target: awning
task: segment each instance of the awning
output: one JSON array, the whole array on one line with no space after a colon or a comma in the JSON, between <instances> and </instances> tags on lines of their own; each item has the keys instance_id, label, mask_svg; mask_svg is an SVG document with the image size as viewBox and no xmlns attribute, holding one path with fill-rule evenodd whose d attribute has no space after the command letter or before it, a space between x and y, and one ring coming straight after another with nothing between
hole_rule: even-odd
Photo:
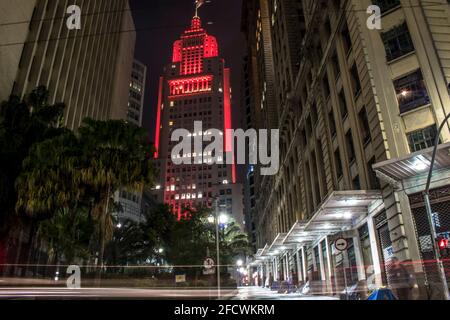
<instances>
[{"instance_id":1,"label":"awning","mask_svg":"<svg viewBox=\"0 0 450 320\"><path fill-rule=\"evenodd\" d=\"M313 231L306 231L305 228L308 222L301 221L297 221L293 226L286 236L284 240L284 245L294 245L301 246L312 242L322 235L322 233Z\"/></svg>"},{"instance_id":2,"label":"awning","mask_svg":"<svg viewBox=\"0 0 450 320\"><path fill-rule=\"evenodd\" d=\"M259 250L255 256L255 263L261 262L267 259L280 254L287 250L292 250L304 245L314 242L325 236L334 234L351 228L368 215L368 206L374 201L382 199L381 191L357 190L352 191L335 191L327 198L309 221L297 221L292 227L288 233L281 233L277 235L271 245L266 245L265 248Z\"/></svg>"},{"instance_id":3,"label":"awning","mask_svg":"<svg viewBox=\"0 0 450 320\"><path fill-rule=\"evenodd\" d=\"M335 191L327 198L305 226L305 232L312 231L326 235L335 233L350 228L368 214L368 207L373 201L382 199L381 191L377 190L354 190L352 191Z\"/></svg>"},{"instance_id":4,"label":"awning","mask_svg":"<svg viewBox=\"0 0 450 320\"><path fill-rule=\"evenodd\" d=\"M430 168L433 151L434 147L426 149L408 155L404 157L389 160L375 164L373 168L376 172L380 173L397 182L422 174L427 174ZM448 168L450 168L450 143L446 143L438 146L434 167L434 170L438 170Z\"/></svg>"}]
</instances>

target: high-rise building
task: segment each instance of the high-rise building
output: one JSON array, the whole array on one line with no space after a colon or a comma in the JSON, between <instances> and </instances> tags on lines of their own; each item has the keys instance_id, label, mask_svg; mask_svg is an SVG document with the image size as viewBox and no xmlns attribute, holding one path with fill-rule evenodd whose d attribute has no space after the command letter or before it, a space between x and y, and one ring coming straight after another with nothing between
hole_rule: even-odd
<instances>
[{"instance_id":1,"label":"high-rise building","mask_svg":"<svg viewBox=\"0 0 450 320\"><path fill-rule=\"evenodd\" d=\"M65 116L65 125L71 129L77 128L86 117L102 120L111 119L127 119L128 87L134 53L135 39L134 24L127 0L95 1L71 1L19 0L17 1L1 1L0 6L0 75L0 101L8 99L10 93L23 97L38 86L45 85L50 91L49 103L62 102L66 103ZM81 28L70 30L66 23L71 15L66 12L70 5L77 5L81 10Z\"/></svg>"},{"instance_id":2,"label":"high-rise building","mask_svg":"<svg viewBox=\"0 0 450 320\"><path fill-rule=\"evenodd\" d=\"M127 121L136 125L140 127L142 126L143 113L144 103L145 89L147 73L147 67L139 61L135 60L134 59L130 83L129 100L127 117Z\"/></svg>"},{"instance_id":3,"label":"high-rise building","mask_svg":"<svg viewBox=\"0 0 450 320\"><path fill-rule=\"evenodd\" d=\"M426 216L422 194L430 165L432 148L438 127L450 110L449 84L450 80L449 63L450 26L448 1L389 1L349 0L333 1L249 0L244 3L243 29L247 36L249 60L253 62L250 82L259 83L256 89L262 93L266 79L275 83L278 118L276 126L280 129L280 170L275 177L255 180L257 195L254 222L256 226L257 250L253 264L265 279L271 272L277 280L283 281L293 272L297 273L301 283L309 282L312 292L336 294L353 285L364 285L370 289L392 283L391 261L395 257L406 264L417 280L417 288L411 292L411 298L423 298L430 294L437 298L442 293L433 251L429 224ZM435 173L431 182L434 217L438 235L450 232L448 213L450 191L448 152L450 139L449 127L445 126L441 133ZM382 10L381 29L369 27L372 20L366 9L375 3ZM255 101L251 117L258 120L271 111L260 107ZM275 76L264 72L273 67ZM336 247L336 239L344 246ZM264 122L259 122L260 129L265 127Z\"/></svg>"},{"instance_id":4,"label":"high-rise building","mask_svg":"<svg viewBox=\"0 0 450 320\"><path fill-rule=\"evenodd\" d=\"M225 164L226 153L232 152L230 141L224 141L224 152L216 155L204 151L212 136L212 129L221 130L223 138L227 129L232 129L232 115L230 69L225 67L225 61L219 55L219 48L216 38L208 34L202 26L200 17L196 16L191 20L191 25L174 44L172 62L165 69L160 79L156 133L156 147L155 158L159 159L161 167L161 184L158 186L164 201L171 206L180 219L184 216L186 207L213 207L231 216L240 224L244 225L242 190L242 186L236 183L236 165ZM201 145L201 151L189 150L182 154L172 155L172 149L179 141L171 141L172 132L177 129L185 129L190 133L183 137L190 138ZM175 165L172 156L191 160L193 164ZM193 127L196 121L202 121L202 127ZM220 163L221 160L224 164L213 164L214 155Z\"/></svg>"},{"instance_id":5,"label":"high-rise building","mask_svg":"<svg viewBox=\"0 0 450 320\"><path fill-rule=\"evenodd\" d=\"M145 90L147 71L147 67L139 61L134 60L129 85L129 99L128 106L127 121L140 127L142 126ZM136 222L141 222L143 217L142 213L143 199L143 191L132 190L128 189L122 189L115 193L115 200L121 204L121 210L118 214L119 220L130 220Z\"/></svg>"}]
</instances>

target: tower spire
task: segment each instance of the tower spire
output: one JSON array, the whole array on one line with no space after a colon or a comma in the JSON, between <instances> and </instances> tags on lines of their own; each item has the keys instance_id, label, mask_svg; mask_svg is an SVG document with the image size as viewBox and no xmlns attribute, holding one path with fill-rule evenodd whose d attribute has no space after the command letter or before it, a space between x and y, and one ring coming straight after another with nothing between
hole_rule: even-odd
<instances>
[{"instance_id":1,"label":"tower spire","mask_svg":"<svg viewBox=\"0 0 450 320\"><path fill-rule=\"evenodd\" d=\"M206 2L203 0L196 0L195 3L195 17L198 17L198 9Z\"/></svg>"}]
</instances>

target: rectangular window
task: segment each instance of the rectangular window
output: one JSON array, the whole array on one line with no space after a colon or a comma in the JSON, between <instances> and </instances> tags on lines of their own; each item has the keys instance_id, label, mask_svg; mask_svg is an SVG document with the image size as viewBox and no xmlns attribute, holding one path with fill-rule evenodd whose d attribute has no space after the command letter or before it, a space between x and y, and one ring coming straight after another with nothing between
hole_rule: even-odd
<instances>
[{"instance_id":1,"label":"rectangular window","mask_svg":"<svg viewBox=\"0 0 450 320\"><path fill-rule=\"evenodd\" d=\"M426 105L430 103L430 100L421 71L417 70L415 72L394 81L394 83L400 110L400 114L414 109L418 107Z\"/></svg>"},{"instance_id":2,"label":"rectangular window","mask_svg":"<svg viewBox=\"0 0 450 320\"><path fill-rule=\"evenodd\" d=\"M339 94L339 107L341 115L341 118L344 119L348 116L348 111L347 109L345 95L343 90L341 90L341 91Z\"/></svg>"},{"instance_id":3,"label":"rectangular window","mask_svg":"<svg viewBox=\"0 0 450 320\"><path fill-rule=\"evenodd\" d=\"M324 94L325 98L328 98L330 94L330 88L328 80L328 77L326 73L323 79L322 79Z\"/></svg>"},{"instance_id":4,"label":"rectangular window","mask_svg":"<svg viewBox=\"0 0 450 320\"><path fill-rule=\"evenodd\" d=\"M390 61L405 55L415 50L408 28L406 22L401 25L396 27L386 32L381 34L382 39L385 46L387 60Z\"/></svg>"},{"instance_id":5,"label":"rectangular window","mask_svg":"<svg viewBox=\"0 0 450 320\"><path fill-rule=\"evenodd\" d=\"M329 115L328 113L329 121L330 133L333 138L335 136L337 131L336 130L336 125L333 110L330 110Z\"/></svg>"},{"instance_id":6,"label":"rectangular window","mask_svg":"<svg viewBox=\"0 0 450 320\"><path fill-rule=\"evenodd\" d=\"M340 72L339 60L338 55L336 50L333 55L331 61L332 63L334 74L336 81L339 78Z\"/></svg>"},{"instance_id":7,"label":"rectangular window","mask_svg":"<svg viewBox=\"0 0 450 320\"><path fill-rule=\"evenodd\" d=\"M354 63L350 71L350 75L353 92L355 97L356 97L360 94L361 90L361 85L359 75L357 68L356 63Z\"/></svg>"},{"instance_id":8,"label":"rectangular window","mask_svg":"<svg viewBox=\"0 0 450 320\"><path fill-rule=\"evenodd\" d=\"M366 109L367 108L363 107L358 116L360 125L361 135L364 146L365 145L371 141L371 136L368 118Z\"/></svg>"},{"instance_id":9,"label":"rectangular window","mask_svg":"<svg viewBox=\"0 0 450 320\"><path fill-rule=\"evenodd\" d=\"M361 186L359 176L356 176L353 180L353 189L356 190L361 190Z\"/></svg>"},{"instance_id":10,"label":"rectangular window","mask_svg":"<svg viewBox=\"0 0 450 320\"><path fill-rule=\"evenodd\" d=\"M409 144L411 152L415 152L434 146L435 141L437 133L437 129L435 125L416 131L407 134Z\"/></svg>"},{"instance_id":11,"label":"rectangular window","mask_svg":"<svg viewBox=\"0 0 450 320\"><path fill-rule=\"evenodd\" d=\"M376 161L375 157L372 157L370 161L368 163L368 169L369 183L371 190L378 190L381 188L380 183L380 182L377 177L374 168L373 170L373 166L376 162Z\"/></svg>"},{"instance_id":12,"label":"rectangular window","mask_svg":"<svg viewBox=\"0 0 450 320\"><path fill-rule=\"evenodd\" d=\"M338 180L343 176L342 162L341 161L340 152L338 148L334 153L334 156L336 168L336 173Z\"/></svg>"},{"instance_id":13,"label":"rectangular window","mask_svg":"<svg viewBox=\"0 0 450 320\"><path fill-rule=\"evenodd\" d=\"M313 127L314 126L316 125L318 120L317 105L318 104L314 103L311 106L311 112L310 110Z\"/></svg>"},{"instance_id":14,"label":"rectangular window","mask_svg":"<svg viewBox=\"0 0 450 320\"><path fill-rule=\"evenodd\" d=\"M350 35L347 23L345 23L344 27L341 32L342 39L345 53L348 54L352 47L352 44Z\"/></svg>"},{"instance_id":15,"label":"rectangular window","mask_svg":"<svg viewBox=\"0 0 450 320\"><path fill-rule=\"evenodd\" d=\"M347 149L348 157L350 163L354 161L355 159L355 152L354 145L353 141L352 132L350 129L346 135L346 145Z\"/></svg>"}]
</instances>

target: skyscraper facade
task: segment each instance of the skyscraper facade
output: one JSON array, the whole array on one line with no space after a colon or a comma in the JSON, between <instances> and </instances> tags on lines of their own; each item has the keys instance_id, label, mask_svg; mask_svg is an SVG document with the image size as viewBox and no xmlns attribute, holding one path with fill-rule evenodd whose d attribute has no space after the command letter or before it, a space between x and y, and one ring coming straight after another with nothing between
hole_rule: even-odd
<instances>
[{"instance_id":1,"label":"skyscraper facade","mask_svg":"<svg viewBox=\"0 0 450 320\"><path fill-rule=\"evenodd\" d=\"M113 119L127 119L128 85L131 72L136 38L133 21L127 0L95 1L71 1L20 0L16 1L1 1L0 6L0 37L2 41L0 45L0 100L6 100L11 93L23 98L36 87L44 84L50 91L49 103L64 102L66 106L64 119L67 128L76 129L86 117L102 120ZM80 29L69 29L67 22L71 14L66 11L70 5L77 5L80 9Z\"/></svg>"},{"instance_id":2,"label":"skyscraper facade","mask_svg":"<svg viewBox=\"0 0 450 320\"><path fill-rule=\"evenodd\" d=\"M147 67L142 63L134 59L129 85L129 96L127 117L126 120L130 123L142 128L143 111L147 72ZM136 222L141 222L143 218L142 212L142 206L143 192L139 190L123 189L116 192L115 197L116 201L120 203L122 209L118 214L119 221L128 220Z\"/></svg>"},{"instance_id":3,"label":"skyscraper facade","mask_svg":"<svg viewBox=\"0 0 450 320\"><path fill-rule=\"evenodd\" d=\"M147 72L147 67L139 61L134 60L132 69L130 82L129 101L128 106L127 121L141 127L142 125L144 102L145 91Z\"/></svg>"},{"instance_id":4,"label":"skyscraper facade","mask_svg":"<svg viewBox=\"0 0 450 320\"><path fill-rule=\"evenodd\" d=\"M160 160L161 185L157 186L161 193L164 201L172 207L178 218L184 218L186 207L213 207L234 218L239 224L243 225L243 205L241 185L236 183L236 169L234 164L225 164L226 153L232 152L230 141L224 141L224 150L222 155L204 152L206 146L211 143L211 129L222 130L222 138L225 131L232 128L232 117L230 69L225 67L225 61L219 55L219 48L216 38L208 34L202 26L200 17L196 16L191 20L191 25L174 44L172 62L165 69L160 79L156 133L156 147L155 158ZM173 147L177 145L179 141L171 141L172 132L177 129L185 129L190 133L186 137L199 142L202 148L198 155L195 150L184 150L184 154L171 155ZM190 159L192 164L175 165L173 160L182 158ZM213 164L213 156L219 157L223 164ZM195 121L202 122L201 127L193 125Z\"/></svg>"}]
</instances>

